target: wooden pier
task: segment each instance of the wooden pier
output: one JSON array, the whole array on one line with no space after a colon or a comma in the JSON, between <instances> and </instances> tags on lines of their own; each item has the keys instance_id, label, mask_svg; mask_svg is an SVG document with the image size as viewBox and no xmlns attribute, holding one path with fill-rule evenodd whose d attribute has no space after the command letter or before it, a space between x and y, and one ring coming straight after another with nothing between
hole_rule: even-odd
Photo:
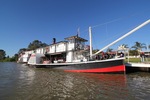
<instances>
[{"instance_id":1,"label":"wooden pier","mask_svg":"<svg viewBox=\"0 0 150 100\"><path fill-rule=\"evenodd\" d=\"M128 73L135 72L150 72L150 63L125 63L126 69L127 74Z\"/></svg>"}]
</instances>

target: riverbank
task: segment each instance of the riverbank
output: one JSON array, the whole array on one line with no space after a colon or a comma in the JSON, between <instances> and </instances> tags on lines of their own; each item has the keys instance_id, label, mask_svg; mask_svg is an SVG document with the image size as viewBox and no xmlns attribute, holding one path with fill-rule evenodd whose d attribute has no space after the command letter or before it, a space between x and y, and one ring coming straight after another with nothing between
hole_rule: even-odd
<instances>
[{"instance_id":1,"label":"riverbank","mask_svg":"<svg viewBox=\"0 0 150 100\"><path fill-rule=\"evenodd\" d=\"M141 63L141 58L129 58L129 61L128 58L127 59L126 57L125 62L137 63ZM142 63L150 63L150 58L145 58L145 61Z\"/></svg>"},{"instance_id":2,"label":"riverbank","mask_svg":"<svg viewBox=\"0 0 150 100\"><path fill-rule=\"evenodd\" d=\"M16 62L17 60L17 58L13 57L11 58L6 58L2 60L0 60L0 62Z\"/></svg>"}]
</instances>

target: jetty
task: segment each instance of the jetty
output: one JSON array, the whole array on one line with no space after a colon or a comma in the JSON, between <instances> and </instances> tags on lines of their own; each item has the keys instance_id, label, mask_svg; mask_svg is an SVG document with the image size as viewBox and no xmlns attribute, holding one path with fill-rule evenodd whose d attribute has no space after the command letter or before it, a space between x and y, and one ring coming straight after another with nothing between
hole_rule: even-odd
<instances>
[{"instance_id":1,"label":"jetty","mask_svg":"<svg viewBox=\"0 0 150 100\"><path fill-rule=\"evenodd\" d=\"M126 69L126 73L137 72L150 72L150 63L147 62L143 63L145 62L141 63L140 62L138 63L132 63L128 62L130 63L125 63Z\"/></svg>"}]
</instances>

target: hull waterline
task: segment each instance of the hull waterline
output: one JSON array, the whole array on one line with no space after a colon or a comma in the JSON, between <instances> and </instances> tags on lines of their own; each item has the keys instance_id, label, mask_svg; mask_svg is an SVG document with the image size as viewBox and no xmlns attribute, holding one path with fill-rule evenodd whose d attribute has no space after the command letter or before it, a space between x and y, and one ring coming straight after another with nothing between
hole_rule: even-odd
<instances>
[{"instance_id":1,"label":"hull waterline","mask_svg":"<svg viewBox=\"0 0 150 100\"><path fill-rule=\"evenodd\" d=\"M76 72L91 73L125 73L125 69L124 60L122 59L116 59L114 60L95 61L83 62L77 63L65 63L49 64L37 64L34 66L38 67L42 67L55 69L59 69L69 72Z\"/></svg>"}]
</instances>

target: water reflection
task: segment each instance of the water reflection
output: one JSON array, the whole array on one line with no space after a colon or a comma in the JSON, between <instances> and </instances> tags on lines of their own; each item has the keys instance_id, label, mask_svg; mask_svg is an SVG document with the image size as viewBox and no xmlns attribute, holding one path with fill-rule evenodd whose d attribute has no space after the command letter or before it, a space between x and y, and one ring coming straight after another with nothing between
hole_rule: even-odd
<instances>
[{"instance_id":1,"label":"water reflection","mask_svg":"<svg viewBox=\"0 0 150 100\"><path fill-rule=\"evenodd\" d=\"M25 84L25 83L29 85L33 82L35 75L35 71L33 69L29 68L27 68L29 67L23 64L18 64L17 66L19 70L19 80L20 82L18 83L23 84L21 83Z\"/></svg>"},{"instance_id":2,"label":"water reflection","mask_svg":"<svg viewBox=\"0 0 150 100\"><path fill-rule=\"evenodd\" d=\"M29 84L27 84L29 80L31 80L27 78L29 77L27 73L28 71L23 72L25 73L20 73L24 76L19 76L22 78L20 79L25 79L24 81L20 83L20 88L17 88L15 99L24 99L24 97L28 97L26 98L34 100L47 99L63 99L61 100L67 99L72 100L79 99L77 100L83 99L81 100L94 99L114 99L118 98L121 99L126 98L126 94L128 94L126 88L126 76L124 75L117 75L99 74L71 73L56 70L42 69L35 69L34 68L35 72L31 72L35 74L30 77L34 76L31 83Z\"/></svg>"},{"instance_id":3,"label":"water reflection","mask_svg":"<svg viewBox=\"0 0 150 100\"><path fill-rule=\"evenodd\" d=\"M140 73L129 74L128 77L128 85L130 93L131 94L137 99L140 100L144 99L142 100L149 100L150 96L149 93L150 95L150 83L149 85L150 81L150 73L144 73L140 72Z\"/></svg>"},{"instance_id":4,"label":"water reflection","mask_svg":"<svg viewBox=\"0 0 150 100\"><path fill-rule=\"evenodd\" d=\"M150 79L150 74L139 73L126 75L118 74L101 74L77 73L65 72L61 70L42 69L30 68L27 66L19 64L13 63L2 63L4 64L0 64L1 69L0 72L0 99L3 100L99 100L103 99L108 100L117 100L115 99L124 100L134 100L149 99L150 89L150 83L149 85Z\"/></svg>"},{"instance_id":5,"label":"water reflection","mask_svg":"<svg viewBox=\"0 0 150 100\"><path fill-rule=\"evenodd\" d=\"M125 99L128 94L128 90L126 90L126 75L122 75L118 74L119 75L113 74L81 74L84 76L85 86L87 88L86 91L89 92L89 93L88 100L90 95L90 99ZM91 93L93 94L90 94Z\"/></svg>"}]
</instances>

